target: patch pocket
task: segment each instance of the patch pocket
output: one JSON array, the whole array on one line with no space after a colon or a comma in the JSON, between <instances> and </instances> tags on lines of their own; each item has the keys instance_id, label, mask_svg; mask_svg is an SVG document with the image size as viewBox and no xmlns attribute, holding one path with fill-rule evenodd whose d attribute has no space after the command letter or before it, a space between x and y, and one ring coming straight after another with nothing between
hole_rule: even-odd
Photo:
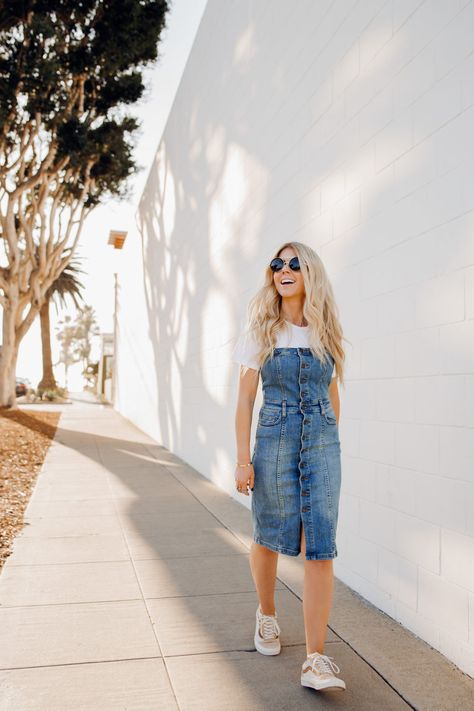
<instances>
[{"instance_id":1,"label":"patch pocket","mask_svg":"<svg viewBox=\"0 0 474 711\"><path fill-rule=\"evenodd\" d=\"M337 421L332 405L331 401L329 399L325 399L321 401L322 410L326 421L329 425L336 425Z\"/></svg>"},{"instance_id":2,"label":"patch pocket","mask_svg":"<svg viewBox=\"0 0 474 711\"><path fill-rule=\"evenodd\" d=\"M282 413L281 412L281 408L274 408L267 406L263 406L259 413L258 424L264 426L272 426L278 424L281 420Z\"/></svg>"}]
</instances>

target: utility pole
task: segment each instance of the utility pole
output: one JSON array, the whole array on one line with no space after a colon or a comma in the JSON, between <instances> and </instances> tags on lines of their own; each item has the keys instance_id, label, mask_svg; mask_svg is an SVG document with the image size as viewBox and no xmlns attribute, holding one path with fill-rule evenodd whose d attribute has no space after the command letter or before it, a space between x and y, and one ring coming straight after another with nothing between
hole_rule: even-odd
<instances>
[{"instance_id":1,"label":"utility pole","mask_svg":"<svg viewBox=\"0 0 474 711\"><path fill-rule=\"evenodd\" d=\"M113 326L113 338L112 383L112 392L111 394L112 404L115 408L116 383L117 371L117 358L118 354L117 347L118 340L117 336L118 324L118 273L114 272L114 303Z\"/></svg>"}]
</instances>

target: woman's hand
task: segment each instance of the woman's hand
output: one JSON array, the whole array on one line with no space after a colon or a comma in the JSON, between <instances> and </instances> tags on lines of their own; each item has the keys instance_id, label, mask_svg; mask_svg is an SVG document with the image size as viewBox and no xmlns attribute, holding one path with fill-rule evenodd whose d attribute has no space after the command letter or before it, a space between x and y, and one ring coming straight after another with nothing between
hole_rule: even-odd
<instances>
[{"instance_id":1,"label":"woman's hand","mask_svg":"<svg viewBox=\"0 0 474 711\"><path fill-rule=\"evenodd\" d=\"M248 487L253 490L254 484L254 469L252 464L245 466L238 466L237 463L244 464L252 461L250 444L251 426L254 403L259 380L259 371L249 367L245 370L244 366L240 366L239 387L238 398L235 417L236 445L236 456L235 479L236 488L239 492L248 496Z\"/></svg>"},{"instance_id":2,"label":"woman's hand","mask_svg":"<svg viewBox=\"0 0 474 711\"><path fill-rule=\"evenodd\" d=\"M248 488L249 486L252 491L254 487L254 469L253 465L242 467L236 466L235 471L235 481L237 490L241 493L248 496L249 495Z\"/></svg>"}]
</instances>

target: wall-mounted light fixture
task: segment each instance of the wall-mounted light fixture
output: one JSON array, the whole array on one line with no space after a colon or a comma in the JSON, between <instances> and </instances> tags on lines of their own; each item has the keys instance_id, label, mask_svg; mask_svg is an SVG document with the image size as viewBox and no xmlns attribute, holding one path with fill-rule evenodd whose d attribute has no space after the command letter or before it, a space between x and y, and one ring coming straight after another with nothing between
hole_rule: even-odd
<instances>
[{"instance_id":1,"label":"wall-mounted light fixture","mask_svg":"<svg viewBox=\"0 0 474 711\"><path fill-rule=\"evenodd\" d=\"M127 231L123 231L111 230L109 234L108 244L113 246L116 249L122 249L124 243L127 235Z\"/></svg>"}]
</instances>

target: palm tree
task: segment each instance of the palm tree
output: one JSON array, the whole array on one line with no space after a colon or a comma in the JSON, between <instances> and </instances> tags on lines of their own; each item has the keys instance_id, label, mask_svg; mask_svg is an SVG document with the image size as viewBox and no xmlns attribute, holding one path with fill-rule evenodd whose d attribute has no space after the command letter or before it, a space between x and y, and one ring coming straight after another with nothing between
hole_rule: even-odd
<instances>
[{"instance_id":1,"label":"palm tree","mask_svg":"<svg viewBox=\"0 0 474 711\"><path fill-rule=\"evenodd\" d=\"M39 394L47 390L57 388L53 370L51 347L50 319L49 312L50 301L53 300L57 309L57 300L65 306L67 297L71 298L77 308L79 308L79 300L83 300L81 290L85 287L77 278L77 273L85 273L78 266L80 260L76 259L71 261L65 268L46 293L45 301L40 311L41 335L42 344L43 372L42 378L37 387Z\"/></svg>"}]
</instances>

